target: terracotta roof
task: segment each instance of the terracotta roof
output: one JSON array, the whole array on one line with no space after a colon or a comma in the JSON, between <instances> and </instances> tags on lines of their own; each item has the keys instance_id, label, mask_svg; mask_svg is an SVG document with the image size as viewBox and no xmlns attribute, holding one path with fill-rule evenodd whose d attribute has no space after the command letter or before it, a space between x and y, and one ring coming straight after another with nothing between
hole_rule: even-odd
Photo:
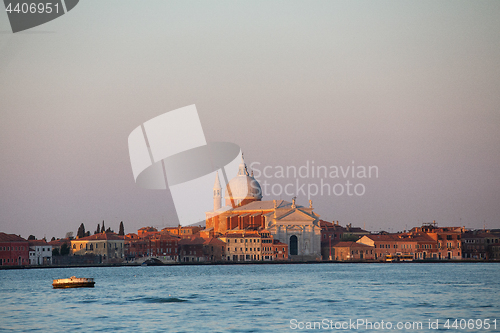
<instances>
[{"instance_id":1,"label":"terracotta roof","mask_svg":"<svg viewBox=\"0 0 500 333\"><path fill-rule=\"evenodd\" d=\"M219 237L226 238L259 238L261 237L259 233L256 231L253 231L249 232L245 232L227 233Z\"/></svg>"},{"instance_id":2,"label":"terracotta roof","mask_svg":"<svg viewBox=\"0 0 500 333\"><path fill-rule=\"evenodd\" d=\"M373 248L373 246L371 246L364 244L351 241L341 241L332 246L333 247L356 247L369 248Z\"/></svg>"},{"instance_id":3,"label":"terracotta roof","mask_svg":"<svg viewBox=\"0 0 500 333\"><path fill-rule=\"evenodd\" d=\"M226 243L219 239L214 237L210 237L212 238L205 239L205 243L204 244L208 245L212 245L225 246Z\"/></svg>"},{"instance_id":4,"label":"terracotta roof","mask_svg":"<svg viewBox=\"0 0 500 333\"><path fill-rule=\"evenodd\" d=\"M367 237L374 241L396 241L401 239L396 235L394 234L381 234L383 235L377 234L379 235L369 234L371 235L366 235L362 237Z\"/></svg>"},{"instance_id":5,"label":"terracotta roof","mask_svg":"<svg viewBox=\"0 0 500 333\"><path fill-rule=\"evenodd\" d=\"M463 233L461 237L464 238L468 239L477 238L496 238L500 236L495 234L483 232L478 233L468 232L467 233Z\"/></svg>"},{"instance_id":6,"label":"terracotta roof","mask_svg":"<svg viewBox=\"0 0 500 333\"><path fill-rule=\"evenodd\" d=\"M1 232L0 233L0 242L17 242L26 241L26 239L14 234L8 234Z\"/></svg>"},{"instance_id":7,"label":"terracotta roof","mask_svg":"<svg viewBox=\"0 0 500 333\"><path fill-rule=\"evenodd\" d=\"M29 246L47 246L51 244L49 244L44 240L29 240L28 243L29 241Z\"/></svg>"},{"instance_id":8,"label":"terracotta roof","mask_svg":"<svg viewBox=\"0 0 500 333\"><path fill-rule=\"evenodd\" d=\"M205 239L200 237L194 236L196 237L188 238L184 238L180 240L179 240L178 244L181 245L202 245L205 243Z\"/></svg>"},{"instance_id":9,"label":"terracotta roof","mask_svg":"<svg viewBox=\"0 0 500 333\"><path fill-rule=\"evenodd\" d=\"M148 239L152 239L169 240L178 240L182 238L175 235L173 235L166 231L162 231L164 232L156 233L158 234L149 235L144 238Z\"/></svg>"},{"instance_id":10,"label":"terracotta roof","mask_svg":"<svg viewBox=\"0 0 500 333\"><path fill-rule=\"evenodd\" d=\"M63 244L70 244L71 241L69 239L65 238L66 239L59 239L52 241L48 242L48 244L54 246L59 247Z\"/></svg>"},{"instance_id":11,"label":"terracotta roof","mask_svg":"<svg viewBox=\"0 0 500 333\"><path fill-rule=\"evenodd\" d=\"M77 239L73 240L75 241L88 240L124 240L124 236L120 236L114 233L101 233Z\"/></svg>"}]
</instances>

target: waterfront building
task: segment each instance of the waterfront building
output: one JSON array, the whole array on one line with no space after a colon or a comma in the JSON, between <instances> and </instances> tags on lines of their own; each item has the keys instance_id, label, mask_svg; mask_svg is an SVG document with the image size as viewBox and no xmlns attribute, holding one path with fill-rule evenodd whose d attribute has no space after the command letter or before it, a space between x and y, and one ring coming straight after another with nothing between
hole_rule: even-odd
<instances>
[{"instance_id":1,"label":"waterfront building","mask_svg":"<svg viewBox=\"0 0 500 333\"><path fill-rule=\"evenodd\" d=\"M437 251L433 255L433 259L437 259L441 260L446 259L451 259L458 260L462 259L462 252L461 245L462 245L461 236L464 228L458 227L438 227L435 221L432 223L425 223L420 227L415 227L410 231L415 234L424 233L437 242Z\"/></svg>"},{"instance_id":2,"label":"waterfront building","mask_svg":"<svg viewBox=\"0 0 500 333\"><path fill-rule=\"evenodd\" d=\"M65 243L65 246L68 250L71 246L71 240L68 238L65 238L61 239L56 239L47 243L52 247L52 251L53 250L57 249L57 253L61 254L61 248Z\"/></svg>"},{"instance_id":3,"label":"waterfront building","mask_svg":"<svg viewBox=\"0 0 500 333\"><path fill-rule=\"evenodd\" d=\"M171 235L178 236L182 238L190 238L198 233L203 230L203 228L199 226L183 226L183 227L179 225L178 227L167 227L161 230L163 232L167 232L171 234Z\"/></svg>"},{"instance_id":4,"label":"waterfront building","mask_svg":"<svg viewBox=\"0 0 500 333\"><path fill-rule=\"evenodd\" d=\"M288 260L289 254L288 249L288 245L279 241L280 240L274 239L272 245L272 260L276 261L279 260ZM265 261L266 260L265 256L263 256Z\"/></svg>"},{"instance_id":5,"label":"waterfront building","mask_svg":"<svg viewBox=\"0 0 500 333\"><path fill-rule=\"evenodd\" d=\"M375 255L374 246L367 245L362 243L358 243L353 241L342 241L335 244L332 249L332 256L333 260L339 261L362 260L375 260Z\"/></svg>"},{"instance_id":6,"label":"waterfront building","mask_svg":"<svg viewBox=\"0 0 500 333\"><path fill-rule=\"evenodd\" d=\"M264 261L270 261L274 260L278 258L274 245L275 241L279 243L279 240L275 240L269 231L264 229L261 229L258 231L261 238L260 243L261 241L261 259ZM287 245L285 249L286 253L286 257L280 255L278 259L288 260L288 249ZM285 245L287 244L282 243Z\"/></svg>"},{"instance_id":7,"label":"waterfront building","mask_svg":"<svg viewBox=\"0 0 500 333\"><path fill-rule=\"evenodd\" d=\"M139 241L146 243L148 256L162 257L163 260L170 261L178 261L178 244L181 238L174 236L167 232L162 232L146 237Z\"/></svg>"},{"instance_id":8,"label":"waterfront building","mask_svg":"<svg viewBox=\"0 0 500 333\"><path fill-rule=\"evenodd\" d=\"M491 244L491 254L489 258L489 259L494 260L500 260L500 242L496 242L498 243Z\"/></svg>"},{"instance_id":9,"label":"waterfront building","mask_svg":"<svg viewBox=\"0 0 500 333\"><path fill-rule=\"evenodd\" d=\"M500 239L500 235L496 233L489 232L485 230L476 230L472 231L467 231L462 234L462 254L464 259L487 259L494 258L493 254L494 250L494 244L498 243Z\"/></svg>"},{"instance_id":10,"label":"waterfront building","mask_svg":"<svg viewBox=\"0 0 500 333\"><path fill-rule=\"evenodd\" d=\"M258 261L262 260L262 250L261 235L256 231L234 230L218 238L226 244L225 259L228 261ZM272 245L270 244L269 251L272 251Z\"/></svg>"},{"instance_id":11,"label":"waterfront building","mask_svg":"<svg viewBox=\"0 0 500 333\"><path fill-rule=\"evenodd\" d=\"M396 234L378 234L376 235L365 235L356 242L362 244L372 247L374 251L374 260L385 260L387 256L394 255L398 253L407 254L411 254L413 257L417 247L417 241L410 241L410 237L404 240L405 244L401 244L402 239Z\"/></svg>"},{"instance_id":12,"label":"waterfront building","mask_svg":"<svg viewBox=\"0 0 500 333\"><path fill-rule=\"evenodd\" d=\"M120 236L114 233L108 233L104 232L101 233L77 239L71 240L71 250L70 254L74 256L77 255L91 255L100 256L103 262L119 262L123 260L124 256L124 236Z\"/></svg>"},{"instance_id":13,"label":"waterfront building","mask_svg":"<svg viewBox=\"0 0 500 333\"><path fill-rule=\"evenodd\" d=\"M29 240L29 255L30 265L52 265L52 246L44 240Z\"/></svg>"},{"instance_id":14,"label":"waterfront building","mask_svg":"<svg viewBox=\"0 0 500 333\"><path fill-rule=\"evenodd\" d=\"M321 229L319 221L319 215L313 212L312 201L310 201L309 207L297 206L294 198L291 203L274 201L274 207L273 211L265 215L265 228L272 234L274 238L288 245L288 249L291 260L309 261L321 259Z\"/></svg>"},{"instance_id":15,"label":"waterfront building","mask_svg":"<svg viewBox=\"0 0 500 333\"><path fill-rule=\"evenodd\" d=\"M182 238L179 242L179 262L216 262L224 260L226 243L214 237L206 239L194 235L192 238Z\"/></svg>"},{"instance_id":16,"label":"waterfront building","mask_svg":"<svg viewBox=\"0 0 500 333\"><path fill-rule=\"evenodd\" d=\"M369 246L373 246L374 250L374 260L385 260L387 256L402 255L410 256L414 259L439 259L437 255L438 250L436 241L424 233L398 233L396 234L388 234L366 235L359 239L358 243L364 244Z\"/></svg>"},{"instance_id":17,"label":"waterfront building","mask_svg":"<svg viewBox=\"0 0 500 333\"><path fill-rule=\"evenodd\" d=\"M262 201L262 193L260 185L253 175L248 173L246 165L242 159L237 176L229 181L223 192L217 173L214 186L214 209L206 213L206 230L202 231L202 235L220 237L232 232L267 230L273 237L273 241L278 240L287 245L289 256L292 260L317 260L321 258L321 231L319 217L313 210L311 200L308 207L296 205L294 197L291 203L283 200L276 200ZM238 253L230 254L230 258L242 256L263 255L261 254ZM225 198L225 206L222 206L222 198Z\"/></svg>"},{"instance_id":18,"label":"waterfront building","mask_svg":"<svg viewBox=\"0 0 500 333\"><path fill-rule=\"evenodd\" d=\"M130 233L124 236L124 255L127 261L133 261L136 259L149 256L150 251L149 246L149 242L144 238L140 238L136 233Z\"/></svg>"},{"instance_id":19,"label":"waterfront building","mask_svg":"<svg viewBox=\"0 0 500 333\"><path fill-rule=\"evenodd\" d=\"M147 236L148 235L154 234L158 232L159 231L155 228L150 226L146 227L143 227L139 229L137 234L139 238L142 238Z\"/></svg>"},{"instance_id":20,"label":"waterfront building","mask_svg":"<svg viewBox=\"0 0 500 333\"><path fill-rule=\"evenodd\" d=\"M0 231L0 265L12 266L15 265L29 265L29 244L27 240L17 235L13 234L7 234Z\"/></svg>"},{"instance_id":21,"label":"waterfront building","mask_svg":"<svg viewBox=\"0 0 500 333\"><path fill-rule=\"evenodd\" d=\"M332 246L341 241L353 241L355 242L365 235L369 235L371 233L361 228L354 227L350 224L346 225L346 227L341 226L338 221L327 222L327 221L320 220L321 234L321 254L323 260L334 260L332 254Z\"/></svg>"}]
</instances>

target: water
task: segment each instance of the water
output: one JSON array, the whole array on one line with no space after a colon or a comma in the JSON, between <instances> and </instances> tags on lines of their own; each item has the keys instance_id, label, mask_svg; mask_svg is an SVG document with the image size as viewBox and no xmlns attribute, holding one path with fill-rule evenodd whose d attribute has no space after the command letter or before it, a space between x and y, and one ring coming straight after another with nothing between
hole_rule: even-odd
<instances>
[{"instance_id":1,"label":"water","mask_svg":"<svg viewBox=\"0 0 500 333\"><path fill-rule=\"evenodd\" d=\"M497 319L497 329L459 329L460 332L500 332L500 264L471 263L427 264L405 263L401 264L336 264L191 266L72 268L51 269L13 270L0 271L0 332L99 332L275 332L310 331L298 329L309 322L327 320L333 323L361 319L377 323L390 321L394 326L398 322L423 322L423 330L409 329L405 332L435 332L428 327L429 321L439 320L439 329L443 331L458 331L442 327L446 319ZM64 289L52 289L51 280L73 276L96 278L96 288ZM361 327L352 331L384 332L389 330Z\"/></svg>"}]
</instances>

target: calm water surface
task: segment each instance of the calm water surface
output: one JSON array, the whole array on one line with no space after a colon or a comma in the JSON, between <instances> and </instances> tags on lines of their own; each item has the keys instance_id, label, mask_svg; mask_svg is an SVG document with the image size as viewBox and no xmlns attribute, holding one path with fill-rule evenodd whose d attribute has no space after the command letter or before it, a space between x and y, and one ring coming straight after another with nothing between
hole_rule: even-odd
<instances>
[{"instance_id":1,"label":"calm water surface","mask_svg":"<svg viewBox=\"0 0 500 333\"><path fill-rule=\"evenodd\" d=\"M409 332L436 331L428 329L428 322L439 320L439 331L456 331L442 328L446 319L497 319L497 330L492 327L488 330L464 329L458 331L500 332L500 264L424 264L407 263L403 264L332 264L276 265L189 266L82 268L15 270L0 271L0 332L99 332L288 332L309 330L292 329L291 320L304 323L326 319L337 322L361 319L373 322L423 322L423 330L405 330ZM64 289L52 289L51 280L73 276L96 278L96 288ZM369 330L361 327L342 331L373 332L388 331L383 329Z\"/></svg>"}]
</instances>

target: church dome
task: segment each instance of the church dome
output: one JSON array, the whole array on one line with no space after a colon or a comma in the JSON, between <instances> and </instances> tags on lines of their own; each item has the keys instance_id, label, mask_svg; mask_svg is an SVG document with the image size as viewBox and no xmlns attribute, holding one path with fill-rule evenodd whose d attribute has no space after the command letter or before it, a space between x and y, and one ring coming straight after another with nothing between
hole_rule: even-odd
<instances>
[{"instance_id":1,"label":"church dome","mask_svg":"<svg viewBox=\"0 0 500 333\"><path fill-rule=\"evenodd\" d=\"M230 204L231 198L236 206L240 204L244 201L248 202L262 199L262 191L260 185L254 177L249 175L245 164L242 157L242 161L239 167L238 175L230 180L225 190L225 195L226 203Z\"/></svg>"}]
</instances>

